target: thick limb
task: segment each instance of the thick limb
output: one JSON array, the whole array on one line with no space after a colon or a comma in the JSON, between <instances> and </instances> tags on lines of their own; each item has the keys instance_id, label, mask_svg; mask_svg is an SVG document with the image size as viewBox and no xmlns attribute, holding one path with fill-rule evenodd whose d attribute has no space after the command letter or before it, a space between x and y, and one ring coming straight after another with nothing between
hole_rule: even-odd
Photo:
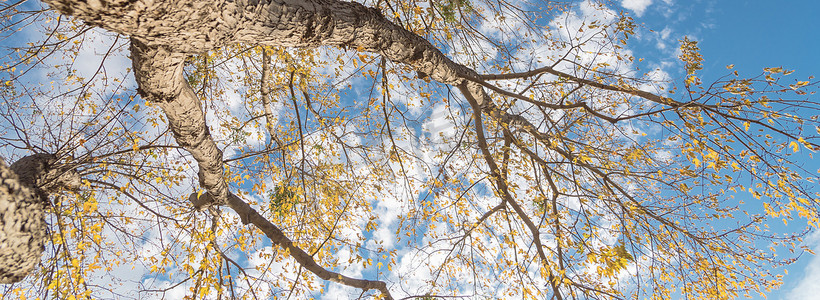
<instances>
[{"instance_id":1,"label":"thick limb","mask_svg":"<svg viewBox=\"0 0 820 300\"><path fill-rule=\"evenodd\" d=\"M20 281L39 264L45 244L48 238L44 216L48 201L48 195L57 192L61 189L76 189L80 183L79 175L72 170L68 170L59 165L55 156L41 153L24 157L14 163L9 168L0 160L0 284L6 284Z\"/></svg>"}]
</instances>

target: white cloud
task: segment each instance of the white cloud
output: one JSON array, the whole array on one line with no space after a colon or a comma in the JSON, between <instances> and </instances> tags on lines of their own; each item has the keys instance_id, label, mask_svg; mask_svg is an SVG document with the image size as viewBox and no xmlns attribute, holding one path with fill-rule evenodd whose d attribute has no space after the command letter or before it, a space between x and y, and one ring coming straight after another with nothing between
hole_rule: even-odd
<instances>
[{"instance_id":1,"label":"white cloud","mask_svg":"<svg viewBox=\"0 0 820 300\"><path fill-rule=\"evenodd\" d=\"M644 13L648 6L652 4L652 0L622 0L621 5L625 8L633 11L639 17Z\"/></svg>"},{"instance_id":2,"label":"white cloud","mask_svg":"<svg viewBox=\"0 0 820 300\"><path fill-rule=\"evenodd\" d=\"M652 93L664 95L666 91L670 89L670 83L672 79L671 75L665 71L663 66L659 66L651 71L647 72L644 76L646 82L639 85L638 88L643 91L647 91Z\"/></svg>"},{"instance_id":3,"label":"white cloud","mask_svg":"<svg viewBox=\"0 0 820 300\"><path fill-rule=\"evenodd\" d=\"M790 291L789 295L789 299L800 300L809 300L816 299L817 295L820 294L820 257L814 257L805 270L806 276L799 282L795 288Z\"/></svg>"},{"instance_id":4,"label":"white cloud","mask_svg":"<svg viewBox=\"0 0 820 300\"><path fill-rule=\"evenodd\" d=\"M807 265L804 271L805 276L795 285L795 287L788 292L788 299L799 300L810 300L817 299L817 295L820 294L820 256L814 256L810 262ZM820 248L820 232L807 239L814 243L814 249Z\"/></svg>"},{"instance_id":5,"label":"white cloud","mask_svg":"<svg viewBox=\"0 0 820 300\"><path fill-rule=\"evenodd\" d=\"M671 28L667 26L664 29L657 33L657 47L659 50L663 50L667 48L667 46L666 42L669 41L669 38L672 32Z\"/></svg>"},{"instance_id":6,"label":"white cloud","mask_svg":"<svg viewBox=\"0 0 820 300\"><path fill-rule=\"evenodd\" d=\"M443 104L439 104L434 107L428 122L423 125L423 128L431 134L430 141L439 148L446 147L448 141L455 137L456 133L456 128L451 116L451 112L448 110L447 106Z\"/></svg>"}]
</instances>

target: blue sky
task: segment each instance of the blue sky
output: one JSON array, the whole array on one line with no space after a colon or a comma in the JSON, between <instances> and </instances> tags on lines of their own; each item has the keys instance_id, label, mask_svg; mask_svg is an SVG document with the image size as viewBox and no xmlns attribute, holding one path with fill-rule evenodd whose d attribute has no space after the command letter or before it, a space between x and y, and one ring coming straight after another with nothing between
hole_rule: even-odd
<instances>
[{"instance_id":1,"label":"blue sky","mask_svg":"<svg viewBox=\"0 0 820 300\"><path fill-rule=\"evenodd\" d=\"M817 32L820 28L816 15L820 10L820 1L808 0L789 1L709 0L684 1L680 0L620 0L619 4L631 12L636 21L656 33L641 36L642 44L634 53L639 57L646 57L650 65L669 59L677 46L674 41L685 35L697 41L705 60L701 76L708 83L728 73L725 66L733 64L742 77L759 75L765 67L782 67L796 71L789 78L803 80L812 75L820 75L820 60L817 56L820 52L820 39ZM788 267L782 288L769 294L768 299L816 299L820 293L820 258L812 255L803 255L798 262ZM816 159L807 162L808 169L820 171L820 163ZM807 242L820 247L820 239L816 232ZM676 78L681 74L669 74ZM666 43L665 48L659 44ZM657 38L665 35L665 39Z\"/></svg>"},{"instance_id":2,"label":"blue sky","mask_svg":"<svg viewBox=\"0 0 820 300\"><path fill-rule=\"evenodd\" d=\"M817 37L818 24L815 18L820 9L820 2L808 0L800 1L748 1L730 0L728 1L714 1L706 16L707 27L702 30L702 51L708 60L707 67L718 67L728 64L734 64L743 71L758 72L764 67L781 66L796 70L796 77L805 77L809 75L817 75L816 71L820 70L820 61L817 57L820 41Z\"/></svg>"}]
</instances>

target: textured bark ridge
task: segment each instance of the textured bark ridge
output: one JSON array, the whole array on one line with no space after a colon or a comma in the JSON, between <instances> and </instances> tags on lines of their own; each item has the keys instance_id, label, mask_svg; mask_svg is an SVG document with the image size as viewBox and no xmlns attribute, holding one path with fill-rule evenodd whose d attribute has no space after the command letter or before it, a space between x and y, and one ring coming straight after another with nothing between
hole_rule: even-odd
<instances>
[{"instance_id":1,"label":"textured bark ridge","mask_svg":"<svg viewBox=\"0 0 820 300\"><path fill-rule=\"evenodd\" d=\"M37 197L33 189L21 183L17 175L0 160L0 202L0 249L0 283L5 284L17 282L23 279L39 262L44 246L46 234L42 200Z\"/></svg>"},{"instance_id":2,"label":"textured bark ridge","mask_svg":"<svg viewBox=\"0 0 820 300\"><path fill-rule=\"evenodd\" d=\"M80 174L66 166L59 164L57 159L54 155L45 153L39 153L24 157L14 163L10 166L11 170L16 173L22 183L33 190L44 204L49 204L47 198L52 193L62 190L77 190L81 184Z\"/></svg>"},{"instance_id":3,"label":"textured bark ridge","mask_svg":"<svg viewBox=\"0 0 820 300\"><path fill-rule=\"evenodd\" d=\"M73 171L64 171L56 165L56 158L49 154L34 154L21 159L8 167L0 160L0 284L6 284L20 281L39 264L47 237L44 215L48 194L64 188L75 189L81 184L78 174Z\"/></svg>"},{"instance_id":4,"label":"textured bark ridge","mask_svg":"<svg viewBox=\"0 0 820 300\"><path fill-rule=\"evenodd\" d=\"M447 84L459 84L468 73L473 78L475 72L450 60L425 39L389 21L379 11L358 3L333 0L190 0L168 1L140 0L95 0L89 1L67 0L44 0L53 8L64 14L77 17L90 24L138 39L147 46L165 48L168 52L181 53L202 53L230 43L240 43L294 47L314 47L324 45L342 46L363 51L381 54L393 61L407 64L437 81Z\"/></svg>"},{"instance_id":5,"label":"textured bark ridge","mask_svg":"<svg viewBox=\"0 0 820 300\"><path fill-rule=\"evenodd\" d=\"M210 134L199 98L187 82L183 74L183 65L186 55L179 53L171 52L169 48L160 46L151 46L136 38L131 38L132 61L135 77L139 85L139 92L146 100L157 103L168 119L169 125L178 144L191 153L199 166L198 174L200 185L208 190L216 204L226 204L230 193L223 177L223 159L222 152L217 146ZM207 203L196 205L198 209L202 209Z\"/></svg>"}]
</instances>

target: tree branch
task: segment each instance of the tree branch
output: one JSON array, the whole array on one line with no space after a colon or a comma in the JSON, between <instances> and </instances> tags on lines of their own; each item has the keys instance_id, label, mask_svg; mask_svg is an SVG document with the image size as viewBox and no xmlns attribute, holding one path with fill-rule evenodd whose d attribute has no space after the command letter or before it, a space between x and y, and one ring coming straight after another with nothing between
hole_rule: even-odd
<instances>
[{"instance_id":1,"label":"tree branch","mask_svg":"<svg viewBox=\"0 0 820 300\"><path fill-rule=\"evenodd\" d=\"M172 53L162 48L149 46L136 39L132 39L132 54L135 76L140 86L140 94L149 101L156 102L168 118L168 123L178 143L195 158L198 164L200 185L208 191L200 197L193 193L190 198L196 208L204 209L212 205L226 204L237 212L244 224L251 223L262 231L272 242L287 250L298 263L316 275L323 279L366 290L375 289L383 293L387 299L392 299L386 284L381 281L373 281L351 278L323 268L308 254L286 237L282 231L242 200L230 192L224 178L222 155L209 132L199 99L185 80L182 71L183 54Z\"/></svg>"}]
</instances>

